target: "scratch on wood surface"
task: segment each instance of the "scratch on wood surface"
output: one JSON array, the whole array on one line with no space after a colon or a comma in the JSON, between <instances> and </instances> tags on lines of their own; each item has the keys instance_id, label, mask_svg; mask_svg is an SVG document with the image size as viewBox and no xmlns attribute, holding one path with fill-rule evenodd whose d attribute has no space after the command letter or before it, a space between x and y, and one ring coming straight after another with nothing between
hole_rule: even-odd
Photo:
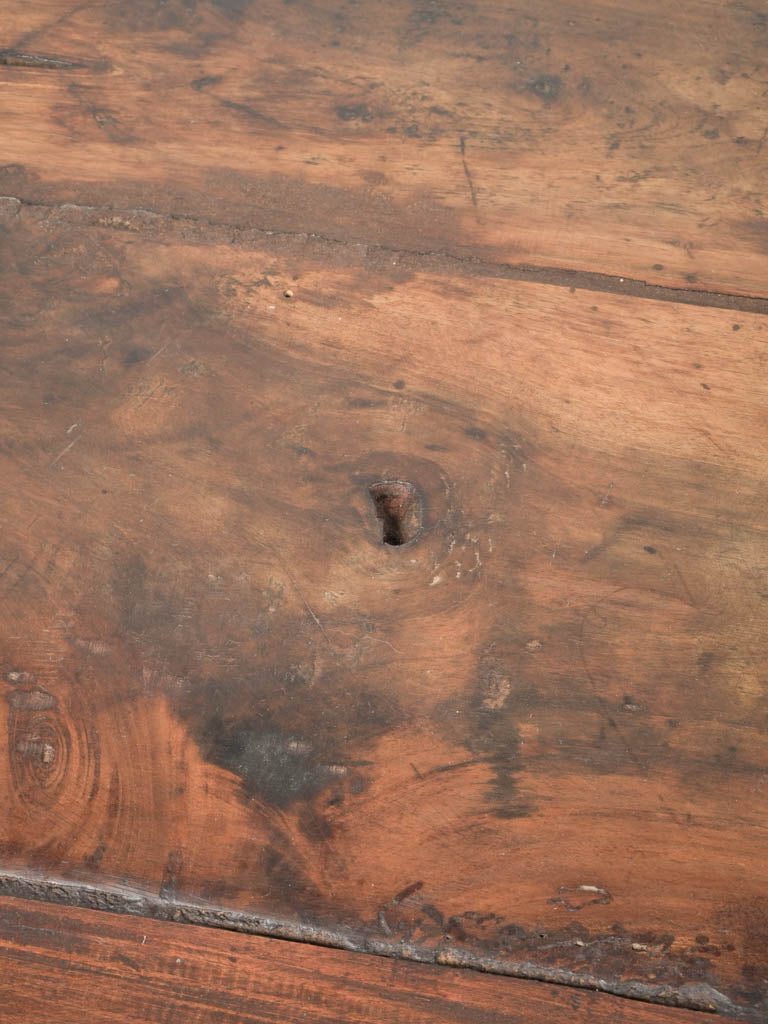
<instances>
[{"instance_id":1,"label":"scratch on wood surface","mask_svg":"<svg viewBox=\"0 0 768 1024\"><path fill-rule=\"evenodd\" d=\"M142 396L140 400L136 404L136 408L141 408L152 398L162 385L161 381L146 394Z\"/></svg>"},{"instance_id":2,"label":"scratch on wood surface","mask_svg":"<svg viewBox=\"0 0 768 1024\"><path fill-rule=\"evenodd\" d=\"M295 578L282 559L278 555L278 561L281 566L288 577L294 589L325 640L329 647L334 653L338 653L338 650L330 639L325 628L305 597Z\"/></svg>"},{"instance_id":3,"label":"scratch on wood surface","mask_svg":"<svg viewBox=\"0 0 768 1024\"><path fill-rule=\"evenodd\" d=\"M168 346L168 342L164 344L145 361L148 363L152 361L166 350Z\"/></svg>"},{"instance_id":4,"label":"scratch on wood surface","mask_svg":"<svg viewBox=\"0 0 768 1024\"><path fill-rule=\"evenodd\" d=\"M38 69L59 70L80 69L86 66L82 62L36 54L32 54L8 50L2 50L0 54L0 66L25 67Z\"/></svg>"},{"instance_id":5,"label":"scratch on wood surface","mask_svg":"<svg viewBox=\"0 0 768 1024\"><path fill-rule=\"evenodd\" d=\"M696 602L677 563L671 563L681 585L692 607L696 607Z\"/></svg>"},{"instance_id":6,"label":"scratch on wood surface","mask_svg":"<svg viewBox=\"0 0 768 1024\"><path fill-rule=\"evenodd\" d=\"M92 0L85 0L85 2L77 5L69 9L51 21L44 22L41 24L37 24L29 31L23 34L15 43L11 49L18 51L26 48L33 39L48 32L53 29L63 24L74 16L92 5Z\"/></svg>"},{"instance_id":7,"label":"scratch on wood surface","mask_svg":"<svg viewBox=\"0 0 768 1024\"><path fill-rule=\"evenodd\" d=\"M397 648L389 641L382 638L375 637L368 635L366 635L361 638L361 642L369 641L386 645L394 652L398 654L402 654L402 651Z\"/></svg>"},{"instance_id":8,"label":"scratch on wood surface","mask_svg":"<svg viewBox=\"0 0 768 1024\"><path fill-rule=\"evenodd\" d=\"M614 730L629 757L637 769L646 776L648 771L648 763L639 757L627 739L615 718L611 715L607 701L601 694L589 666L586 654L586 628L587 618L590 613L597 615L600 606L620 593L631 588L625 587L620 587L614 589L596 602L588 606L582 618L579 633L579 655L584 673L593 693L601 714L610 728Z\"/></svg>"},{"instance_id":9,"label":"scratch on wood surface","mask_svg":"<svg viewBox=\"0 0 768 1024\"><path fill-rule=\"evenodd\" d=\"M75 438L50 462L49 467L50 468L57 464L64 455L73 448L76 443L80 440L81 434Z\"/></svg>"},{"instance_id":10,"label":"scratch on wood surface","mask_svg":"<svg viewBox=\"0 0 768 1024\"><path fill-rule=\"evenodd\" d=\"M5 566L0 573L0 581L4 578L10 569L18 562L20 558L20 554L18 552Z\"/></svg>"},{"instance_id":11,"label":"scratch on wood surface","mask_svg":"<svg viewBox=\"0 0 768 1024\"><path fill-rule=\"evenodd\" d=\"M712 436L710 432L703 428L697 428L699 433L703 435L717 450L724 454L728 454L724 448L719 444L715 440Z\"/></svg>"},{"instance_id":12,"label":"scratch on wood surface","mask_svg":"<svg viewBox=\"0 0 768 1024\"><path fill-rule=\"evenodd\" d=\"M470 193L472 203L476 208L478 205L477 196L471 174L466 158L466 140L464 136L460 136L460 150L462 158L462 162Z\"/></svg>"}]
</instances>

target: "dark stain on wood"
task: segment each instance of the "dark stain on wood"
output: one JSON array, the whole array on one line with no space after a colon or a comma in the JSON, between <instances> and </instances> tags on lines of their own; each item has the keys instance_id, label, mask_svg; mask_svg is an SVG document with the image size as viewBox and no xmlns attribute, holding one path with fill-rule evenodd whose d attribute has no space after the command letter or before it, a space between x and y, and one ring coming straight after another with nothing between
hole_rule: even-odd
<instances>
[{"instance_id":1,"label":"dark stain on wood","mask_svg":"<svg viewBox=\"0 0 768 1024\"><path fill-rule=\"evenodd\" d=\"M308 799L329 786L347 769L341 764L325 764L311 740L267 730L263 720L228 728L221 718L214 716L205 723L203 739L203 749L212 762L234 772L242 778L246 794L255 795L278 807L286 806L298 800ZM259 696L259 703L263 702L263 691ZM214 692L222 693L219 686Z\"/></svg>"},{"instance_id":2,"label":"dark stain on wood","mask_svg":"<svg viewBox=\"0 0 768 1024\"><path fill-rule=\"evenodd\" d=\"M535 95L548 103L553 102L559 98L562 87L562 82L559 76L548 74L542 74L527 83L526 88Z\"/></svg>"}]
</instances>

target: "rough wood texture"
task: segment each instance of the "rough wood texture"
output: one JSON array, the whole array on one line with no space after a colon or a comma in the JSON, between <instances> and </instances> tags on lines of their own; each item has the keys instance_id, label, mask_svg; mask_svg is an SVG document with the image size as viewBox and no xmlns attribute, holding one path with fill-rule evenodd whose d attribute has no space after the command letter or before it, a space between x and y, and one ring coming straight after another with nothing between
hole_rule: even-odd
<instances>
[{"instance_id":1,"label":"rough wood texture","mask_svg":"<svg viewBox=\"0 0 768 1024\"><path fill-rule=\"evenodd\" d=\"M0 994L5 1024L49 1019L55 1006L55 1024L112 1024L129 1021L133 1024L217 1024L230 1020L242 1024L425 1024L589 1024L697 1024L701 1017L689 1011L649 1005L591 992L578 992L559 986L500 978L469 971L443 969L298 944L152 921L127 921L96 912L48 907L12 899L0 899Z\"/></svg>"},{"instance_id":2,"label":"rough wood texture","mask_svg":"<svg viewBox=\"0 0 768 1024\"><path fill-rule=\"evenodd\" d=\"M765 217L768 12L759 3L649 0L542 0L524 5L443 0L393 0L389 3L310 0L102 0L72 5L57 0L5 3L0 31L0 74L3 150L0 193L42 203L64 201L126 209L138 208L272 231L316 233L335 239L408 251L445 251L459 257L589 271L679 287L765 295L767 224Z\"/></svg>"},{"instance_id":3,"label":"rough wood texture","mask_svg":"<svg viewBox=\"0 0 768 1024\"><path fill-rule=\"evenodd\" d=\"M489 969L765 1019L768 1008L766 404L768 337L764 203L768 15L743 3L536 3L200 0L33 2L4 9L0 23L0 509L0 668L8 718L0 739L1 889Z\"/></svg>"},{"instance_id":4,"label":"rough wood texture","mask_svg":"<svg viewBox=\"0 0 768 1024\"><path fill-rule=\"evenodd\" d=\"M744 1005L761 1018L768 959L765 767L768 744L764 450L768 327L764 318L425 269L299 240L277 240L269 251L158 217L109 218L79 209L40 210L6 202L2 242L2 501L0 612L9 729L3 732L1 864L11 874L135 886L166 907L187 903L234 909L306 933L366 948L544 976L698 1006ZM423 531L404 546L385 546L370 485L393 480L412 484Z\"/></svg>"}]
</instances>

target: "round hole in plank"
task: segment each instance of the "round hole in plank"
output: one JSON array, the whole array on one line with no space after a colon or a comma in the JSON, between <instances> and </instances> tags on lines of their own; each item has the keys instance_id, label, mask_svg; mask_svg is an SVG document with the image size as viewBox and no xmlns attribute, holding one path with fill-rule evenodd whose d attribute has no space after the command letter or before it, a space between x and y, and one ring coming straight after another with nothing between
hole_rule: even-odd
<instances>
[{"instance_id":1,"label":"round hole in plank","mask_svg":"<svg viewBox=\"0 0 768 1024\"><path fill-rule=\"evenodd\" d=\"M385 480L369 486L369 493L374 505L376 515L381 525L382 543L389 546L402 546L416 538L421 531L423 520L423 503L416 489L412 484L398 480Z\"/></svg>"}]
</instances>

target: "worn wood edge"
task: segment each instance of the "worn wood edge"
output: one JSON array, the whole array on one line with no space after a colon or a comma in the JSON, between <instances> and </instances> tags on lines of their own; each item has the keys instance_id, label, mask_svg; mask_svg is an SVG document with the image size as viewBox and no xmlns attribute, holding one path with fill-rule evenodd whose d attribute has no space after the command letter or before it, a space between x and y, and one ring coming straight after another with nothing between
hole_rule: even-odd
<instances>
[{"instance_id":1,"label":"worn wood edge","mask_svg":"<svg viewBox=\"0 0 768 1024\"><path fill-rule=\"evenodd\" d=\"M355 242L311 232L278 230L216 221L181 213L163 213L142 208L131 209L109 206L94 206L63 202L41 202L17 196L0 196L0 217L17 214L23 209L36 212L44 219L55 218L58 224L65 222L73 226L107 228L138 233L146 237L167 237L169 232L187 236L192 229L196 241L223 242L241 248L260 247L282 241L302 244L304 249L321 248L325 257L330 249L347 264L374 267L395 257L401 267L471 277L489 277L562 287L686 305L725 309L768 316L768 297L652 284L640 279L597 272L531 264L487 261L475 256L444 251L400 249L383 245Z\"/></svg>"},{"instance_id":2,"label":"worn wood edge","mask_svg":"<svg viewBox=\"0 0 768 1024\"><path fill-rule=\"evenodd\" d=\"M538 1024L542 1021L665 1024L692 1024L701 1017L694 1011L622 998L606 993L501 976L464 969L446 971L439 966L391 959L307 944L139 918L130 920L87 910L0 896L0 957L7 965L0 987L13 1020L47 1018L54 1006L56 1021L80 1024L83 1019L116 1022L127 1020L190 1022L271 1024L275 1021L357 1022L361 1024L439 1024ZM94 982L105 997L95 1007L92 1001Z\"/></svg>"},{"instance_id":3,"label":"worn wood edge","mask_svg":"<svg viewBox=\"0 0 768 1024\"><path fill-rule=\"evenodd\" d=\"M100 887L41 876L19 875L0 872L0 896L4 896L66 906L213 928L407 961L473 970L519 979L592 990L638 1001L725 1016L733 1020L763 1022L761 1011L735 1004L724 994L704 983L686 983L677 988L667 985L653 985L638 981L606 981L595 975L459 950L432 949L404 941L383 940L358 930L325 927L298 921L279 920L268 916L219 908L201 903L165 899L131 886Z\"/></svg>"}]
</instances>

